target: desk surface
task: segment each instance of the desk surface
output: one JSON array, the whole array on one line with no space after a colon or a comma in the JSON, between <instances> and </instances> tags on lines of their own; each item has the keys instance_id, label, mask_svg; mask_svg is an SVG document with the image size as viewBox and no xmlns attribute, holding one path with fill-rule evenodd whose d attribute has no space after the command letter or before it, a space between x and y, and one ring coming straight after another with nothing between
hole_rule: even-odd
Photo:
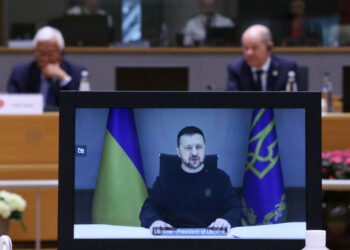
<instances>
[{"instance_id":1,"label":"desk surface","mask_svg":"<svg viewBox=\"0 0 350 250\"><path fill-rule=\"evenodd\" d=\"M328 113L322 116L322 151L339 150L343 150L350 147L350 135L349 131L350 125L350 113Z\"/></svg>"},{"instance_id":2,"label":"desk surface","mask_svg":"<svg viewBox=\"0 0 350 250\"><path fill-rule=\"evenodd\" d=\"M69 53L141 53L139 54L146 53L183 53L187 54L200 53L198 54L207 53L242 53L242 48L237 46L235 47L161 47L139 48L129 48L107 47L66 47L65 51ZM350 47L274 47L273 50L277 53L340 53L350 53ZM12 48L0 46L0 53L32 53L33 49L29 48Z\"/></svg>"}]
</instances>

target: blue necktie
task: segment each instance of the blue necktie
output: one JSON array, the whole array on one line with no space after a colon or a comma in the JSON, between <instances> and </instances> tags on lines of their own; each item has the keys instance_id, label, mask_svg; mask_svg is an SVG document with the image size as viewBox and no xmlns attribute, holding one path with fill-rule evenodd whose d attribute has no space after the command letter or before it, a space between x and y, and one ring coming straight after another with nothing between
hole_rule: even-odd
<instances>
[{"instance_id":1,"label":"blue necktie","mask_svg":"<svg viewBox=\"0 0 350 250\"><path fill-rule=\"evenodd\" d=\"M57 104L57 81L56 81L53 79L47 79L49 85L46 98L46 106L56 106Z\"/></svg>"}]
</instances>

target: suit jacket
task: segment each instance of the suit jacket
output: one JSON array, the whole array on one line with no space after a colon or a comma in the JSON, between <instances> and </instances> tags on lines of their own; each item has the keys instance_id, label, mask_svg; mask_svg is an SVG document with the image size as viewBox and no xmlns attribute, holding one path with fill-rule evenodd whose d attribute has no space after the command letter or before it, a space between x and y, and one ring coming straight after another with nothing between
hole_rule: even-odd
<instances>
[{"instance_id":1,"label":"suit jacket","mask_svg":"<svg viewBox=\"0 0 350 250\"><path fill-rule=\"evenodd\" d=\"M288 72L293 70L296 74L296 82L299 83L299 78L297 70L297 66L296 62L281 56L275 55L271 55L271 63L268 71L267 80L267 91L285 91L286 85L288 78ZM228 75L227 90L232 91L254 91L254 80L252 71L250 67L246 62L244 58L242 58L231 62L228 66Z\"/></svg>"},{"instance_id":2,"label":"suit jacket","mask_svg":"<svg viewBox=\"0 0 350 250\"><path fill-rule=\"evenodd\" d=\"M11 74L7 84L7 92L12 93L40 93L41 77L41 72L37 65L37 64L34 60L29 63L18 65L14 67ZM86 69L81 66L72 63L64 59L62 59L60 64L62 69L72 78L70 82L65 86L61 88L57 80L56 81L53 86L52 93L52 97L54 100L50 101L58 107L58 98L60 90L78 90L81 76L81 72Z\"/></svg>"}]
</instances>

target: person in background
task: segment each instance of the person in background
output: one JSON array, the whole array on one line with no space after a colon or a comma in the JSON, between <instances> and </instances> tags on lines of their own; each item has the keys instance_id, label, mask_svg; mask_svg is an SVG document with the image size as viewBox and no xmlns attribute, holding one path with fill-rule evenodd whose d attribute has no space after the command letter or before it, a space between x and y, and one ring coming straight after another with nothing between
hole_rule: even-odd
<instances>
[{"instance_id":1,"label":"person in background","mask_svg":"<svg viewBox=\"0 0 350 250\"><path fill-rule=\"evenodd\" d=\"M80 5L74 6L69 9L68 10L66 13L68 15L102 15L107 16L108 26L108 27L112 28L113 26L113 19L111 15L109 14L104 10L100 8L99 7L101 3L101 0L82 0L82 4Z\"/></svg>"},{"instance_id":2,"label":"person in background","mask_svg":"<svg viewBox=\"0 0 350 250\"><path fill-rule=\"evenodd\" d=\"M186 46L193 46L204 42L206 38L206 32L209 27L234 27L234 23L231 19L220 14L216 12L216 0L199 0L199 8L202 12L200 14L188 20L183 31L184 35L184 39L183 44Z\"/></svg>"},{"instance_id":3,"label":"person in background","mask_svg":"<svg viewBox=\"0 0 350 250\"><path fill-rule=\"evenodd\" d=\"M181 160L181 165L175 167L171 173L164 173L159 175L153 185L152 189L141 210L140 216L141 226L149 228L153 233L153 228L218 228L228 230L241 224L241 205L228 175L223 171L213 166L209 166L204 163L205 157L205 140L203 132L199 128L192 126L187 126L180 130L177 137L177 153ZM167 166L170 168L174 166Z\"/></svg>"},{"instance_id":4,"label":"person in background","mask_svg":"<svg viewBox=\"0 0 350 250\"><path fill-rule=\"evenodd\" d=\"M273 43L272 39L272 35L269 29L265 25L256 24L247 28L242 35L241 40L244 57L233 61L228 65L228 73L227 90L232 91L283 91L286 89L286 85L288 78L288 72L293 71L295 75L298 84L299 78L297 72L297 65L294 61L278 55L272 54Z\"/></svg>"},{"instance_id":5,"label":"person in background","mask_svg":"<svg viewBox=\"0 0 350 250\"><path fill-rule=\"evenodd\" d=\"M304 0L291 0L289 7L289 12L283 23L282 21L281 33L283 36L281 44L284 46L318 45L321 44L321 28L319 23L312 24L309 19L305 11L306 7Z\"/></svg>"},{"instance_id":6,"label":"person in background","mask_svg":"<svg viewBox=\"0 0 350 250\"><path fill-rule=\"evenodd\" d=\"M58 106L59 102L58 98L60 90L78 90L81 76L81 72L86 69L84 67L72 63L67 60L63 59L64 45L64 39L60 31L49 26L45 26L38 30L34 38L34 55L35 59L31 62L15 66L10 75L7 85L7 92L12 93L42 93L44 97L44 102L46 107L53 106Z\"/></svg>"}]
</instances>

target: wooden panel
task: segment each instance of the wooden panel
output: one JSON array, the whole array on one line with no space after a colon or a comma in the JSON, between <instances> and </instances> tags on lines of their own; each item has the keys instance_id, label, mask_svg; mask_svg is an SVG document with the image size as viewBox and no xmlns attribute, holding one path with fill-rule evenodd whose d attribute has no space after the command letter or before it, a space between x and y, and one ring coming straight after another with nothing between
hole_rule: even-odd
<instances>
[{"instance_id":1,"label":"wooden panel","mask_svg":"<svg viewBox=\"0 0 350 250\"><path fill-rule=\"evenodd\" d=\"M350 147L350 135L349 131L350 127L350 113L331 113L322 117L322 151L337 150L337 149L342 150Z\"/></svg>"},{"instance_id":2,"label":"wooden panel","mask_svg":"<svg viewBox=\"0 0 350 250\"><path fill-rule=\"evenodd\" d=\"M35 179L37 180L42 179L58 179L58 165L57 164L0 164L0 176L2 180L12 180ZM21 195L27 201L27 207L23 214L23 219L28 231L24 232L18 223L11 220L9 234L14 241L33 241L35 238L35 230L36 226L35 222L36 216L36 191L32 190L18 189L7 189L7 191L14 192ZM57 240L57 225L58 203L58 190L41 190L41 239L49 241L53 240Z\"/></svg>"},{"instance_id":3,"label":"wooden panel","mask_svg":"<svg viewBox=\"0 0 350 250\"><path fill-rule=\"evenodd\" d=\"M46 113L42 115L4 116L0 116L0 180L47 179L58 179L58 113ZM14 241L35 241L36 199L36 191L23 189L7 189L23 196L27 203L27 207L23 214L23 220L28 229L25 233L17 222L11 220L9 234ZM53 241L57 240L58 191L54 189L41 191L41 240Z\"/></svg>"},{"instance_id":4,"label":"wooden panel","mask_svg":"<svg viewBox=\"0 0 350 250\"><path fill-rule=\"evenodd\" d=\"M42 115L0 116L0 164L4 164L9 163L13 164L50 163L58 163L58 113L49 113Z\"/></svg>"},{"instance_id":5,"label":"wooden panel","mask_svg":"<svg viewBox=\"0 0 350 250\"><path fill-rule=\"evenodd\" d=\"M224 53L222 54L231 53L242 53L242 47L163 47L141 48L129 48L107 47L87 47L83 46L81 47L66 47L65 50L68 53L128 53L132 54L135 53L139 54L156 53L185 53L189 54ZM289 53L293 54L298 53L298 54L313 53L325 54L330 53L350 53L350 46L344 46L342 47L274 47L273 51L277 53ZM11 48L4 46L0 46L0 53L16 53L20 52L27 53L32 53L34 49L26 48Z\"/></svg>"},{"instance_id":6,"label":"wooden panel","mask_svg":"<svg viewBox=\"0 0 350 250\"><path fill-rule=\"evenodd\" d=\"M33 179L37 180L46 179L58 179L58 165L57 163L55 164L0 164L0 179L3 180L16 180Z\"/></svg>"},{"instance_id":7,"label":"wooden panel","mask_svg":"<svg viewBox=\"0 0 350 250\"><path fill-rule=\"evenodd\" d=\"M333 101L332 105L333 111L338 112L342 112L343 108L342 96L338 95L334 95L336 96L333 96L332 101Z\"/></svg>"},{"instance_id":8,"label":"wooden panel","mask_svg":"<svg viewBox=\"0 0 350 250\"><path fill-rule=\"evenodd\" d=\"M35 234L36 226L35 222L36 218L36 191L32 190L6 189L9 191L17 193L21 195L26 201L27 205L26 209L23 214L23 220L27 228L26 232L23 231L19 223L11 220L9 228L9 234L13 241L35 241ZM48 241L57 241L57 225L58 203L58 190L42 190L41 193L41 240Z\"/></svg>"}]
</instances>

